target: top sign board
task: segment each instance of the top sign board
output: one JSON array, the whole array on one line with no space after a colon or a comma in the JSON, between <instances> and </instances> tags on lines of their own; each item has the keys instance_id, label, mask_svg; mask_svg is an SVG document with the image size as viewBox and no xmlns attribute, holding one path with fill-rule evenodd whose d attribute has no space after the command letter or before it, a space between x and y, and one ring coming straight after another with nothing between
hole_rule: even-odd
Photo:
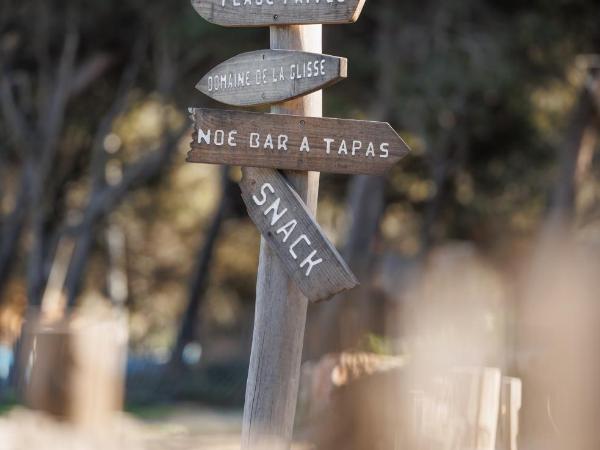
<instances>
[{"instance_id":1,"label":"top sign board","mask_svg":"<svg viewBox=\"0 0 600 450\"><path fill-rule=\"evenodd\" d=\"M209 22L228 27L255 27L277 25L310 24L337 24L352 23L357 20L362 10L365 0L192 0L192 5L197 12Z\"/></svg>"}]
</instances>

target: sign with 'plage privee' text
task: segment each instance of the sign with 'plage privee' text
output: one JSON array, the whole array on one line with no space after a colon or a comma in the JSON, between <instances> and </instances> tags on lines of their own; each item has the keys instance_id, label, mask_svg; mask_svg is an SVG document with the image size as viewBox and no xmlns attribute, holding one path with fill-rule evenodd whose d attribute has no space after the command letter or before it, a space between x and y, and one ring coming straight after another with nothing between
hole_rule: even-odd
<instances>
[{"instance_id":1,"label":"sign with 'plage privee' text","mask_svg":"<svg viewBox=\"0 0 600 450\"><path fill-rule=\"evenodd\" d=\"M219 25L233 27L251 27L277 25L306 24L333 24L354 23L358 18L364 5L365 0L192 0L192 6L205 20Z\"/></svg>"},{"instance_id":2,"label":"sign with 'plage privee' text","mask_svg":"<svg viewBox=\"0 0 600 450\"><path fill-rule=\"evenodd\" d=\"M344 119L303 117L290 115L270 114L197 108L191 108L190 112L194 125L191 148L186 161L190 162L248 166L295 170L355 174L383 174L410 151L406 144L388 123Z\"/></svg>"}]
</instances>

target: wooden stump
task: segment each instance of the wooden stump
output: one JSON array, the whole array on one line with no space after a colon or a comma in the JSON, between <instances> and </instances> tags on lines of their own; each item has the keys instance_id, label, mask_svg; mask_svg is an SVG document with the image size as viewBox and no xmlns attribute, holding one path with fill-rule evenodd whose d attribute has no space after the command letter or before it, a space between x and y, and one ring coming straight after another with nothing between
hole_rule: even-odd
<instances>
[{"instance_id":1,"label":"wooden stump","mask_svg":"<svg viewBox=\"0 0 600 450\"><path fill-rule=\"evenodd\" d=\"M75 315L55 321L49 321L39 314L35 313L28 316L23 329L19 362L19 383L25 403L30 408L46 412L59 418L79 425L90 426L102 425L112 418L114 413L122 409L124 396L124 379L127 342L127 325L124 316L113 314L99 316Z\"/></svg>"}]
</instances>

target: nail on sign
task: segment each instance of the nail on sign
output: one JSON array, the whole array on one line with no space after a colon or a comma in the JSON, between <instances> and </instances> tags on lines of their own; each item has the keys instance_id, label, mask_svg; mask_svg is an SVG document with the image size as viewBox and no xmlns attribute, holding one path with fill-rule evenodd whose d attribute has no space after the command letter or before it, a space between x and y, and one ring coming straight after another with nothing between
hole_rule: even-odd
<instances>
[{"instance_id":1,"label":"nail on sign","mask_svg":"<svg viewBox=\"0 0 600 450\"><path fill-rule=\"evenodd\" d=\"M362 10L365 0L192 0L192 5L197 12L209 22L224 26L235 27L252 27L276 25L309 24L335 24L352 23L357 20Z\"/></svg>"},{"instance_id":2,"label":"nail on sign","mask_svg":"<svg viewBox=\"0 0 600 450\"><path fill-rule=\"evenodd\" d=\"M381 175L410 151L407 145L387 123L329 118L316 118L288 115L270 114L197 108L189 110L195 125L190 151L187 158L188 162L264 167L281 169L352 174L368 174Z\"/></svg>"},{"instance_id":3,"label":"nail on sign","mask_svg":"<svg viewBox=\"0 0 600 450\"><path fill-rule=\"evenodd\" d=\"M245 167L240 185L243 199L247 207L249 215L280 260L285 270L306 297L313 302L327 299L338 293L359 285L357 280L335 248L326 237L298 195L279 171L270 169Z\"/></svg>"},{"instance_id":4,"label":"nail on sign","mask_svg":"<svg viewBox=\"0 0 600 450\"><path fill-rule=\"evenodd\" d=\"M217 66L201 79L196 88L210 97L223 103L236 106L251 106L275 103L293 99L326 87L347 77L347 58L297 51L281 50L263 50L244 53L234 57Z\"/></svg>"}]
</instances>

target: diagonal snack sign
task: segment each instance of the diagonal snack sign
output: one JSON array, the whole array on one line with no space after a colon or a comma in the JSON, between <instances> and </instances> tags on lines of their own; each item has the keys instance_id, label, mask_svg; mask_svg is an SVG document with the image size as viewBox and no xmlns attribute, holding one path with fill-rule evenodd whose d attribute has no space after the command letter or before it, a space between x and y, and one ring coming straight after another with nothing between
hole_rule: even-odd
<instances>
[{"instance_id":1,"label":"diagonal snack sign","mask_svg":"<svg viewBox=\"0 0 600 450\"><path fill-rule=\"evenodd\" d=\"M337 251L325 236L320 227L315 221L298 195L279 172L260 168L247 168L240 184L243 198L251 218L280 259L283 266L288 274L295 282L306 297L313 301L325 300L337 293L354 287L359 283Z\"/></svg>"},{"instance_id":2,"label":"diagonal snack sign","mask_svg":"<svg viewBox=\"0 0 600 450\"><path fill-rule=\"evenodd\" d=\"M240 187L250 217L281 262L283 268L305 296L312 302L324 300L358 285L358 281L308 210L300 197L277 169L355 174L383 175L411 150L388 123L330 118L320 118L201 108L189 108L194 127L187 162L246 166ZM337 83L347 77L347 59L339 57L298 51L269 49L240 54L215 67L198 82L197 89L213 99L225 104L236 106L251 106L273 104L291 100ZM247 27L300 24L333 24L352 23L358 19L365 0L192 0L193 8L209 22L229 27Z\"/></svg>"}]
</instances>

